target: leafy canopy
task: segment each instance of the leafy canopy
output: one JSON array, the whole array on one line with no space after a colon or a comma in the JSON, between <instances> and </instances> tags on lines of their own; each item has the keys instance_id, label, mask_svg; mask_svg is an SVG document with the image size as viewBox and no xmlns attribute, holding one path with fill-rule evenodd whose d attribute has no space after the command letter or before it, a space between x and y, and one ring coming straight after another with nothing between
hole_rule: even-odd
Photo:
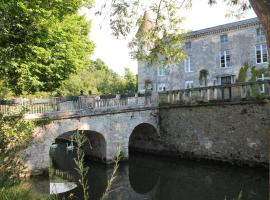
<instances>
[{"instance_id":1,"label":"leafy canopy","mask_svg":"<svg viewBox=\"0 0 270 200\"><path fill-rule=\"evenodd\" d=\"M34 93L40 91L52 91L59 87L62 81L68 78L70 74L74 73L81 67L85 66L89 61L89 54L93 51L94 45L88 38L90 26L83 16L77 14L79 8L83 6L91 6L92 0L52 0L48 1L42 0L2 0L0 4L0 11L1 15L0 22L0 76L8 87L12 89L15 94L30 93Z\"/></svg>"},{"instance_id":2,"label":"leafy canopy","mask_svg":"<svg viewBox=\"0 0 270 200\"><path fill-rule=\"evenodd\" d=\"M87 68L79 70L77 74L70 75L70 78L63 82L62 86L60 88L61 93L65 95L79 95L82 89L86 95L90 90L94 94L116 94L116 93L120 94L129 92L136 93L137 89L137 80L135 75L127 68L125 68L125 75L123 78L116 73L109 69L107 65L100 59L96 59L98 60L92 62Z\"/></svg>"},{"instance_id":3,"label":"leafy canopy","mask_svg":"<svg viewBox=\"0 0 270 200\"><path fill-rule=\"evenodd\" d=\"M181 30L183 19L180 14L181 14L182 9L187 9L192 7L193 0L152 0L148 1L136 0L131 1L129 0L108 0L102 7L101 11L97 14L102 14L106 12L104 8L109 7L110 25L114 35L117 37L125 37L129 35L136 26L140 27L135 37L130 43L131 55L139 61L147 61L150 65L161 64L164 66L168 66L179 63L181 61L186 58L183 51L182 44L186 35L185 31ZM224 1L230 6L238 5L233 11L227 15L241 15L245 9L251 8L247 0L219 0ZM154 18L152 20L142 16L142 12L146 11L153 14ZM217 3L217 0L207 0L210 5Z\"/></svg>"}]
</instances>

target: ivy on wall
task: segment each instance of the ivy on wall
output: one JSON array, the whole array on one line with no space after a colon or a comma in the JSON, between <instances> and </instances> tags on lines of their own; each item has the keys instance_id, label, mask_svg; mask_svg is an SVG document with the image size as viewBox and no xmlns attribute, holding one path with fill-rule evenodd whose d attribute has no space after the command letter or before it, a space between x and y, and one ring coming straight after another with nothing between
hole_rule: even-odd
<instances>
[{"instance_id":1,"label":"ivy on wall","mask_svg":"<svg viewBox=\"0 0 270 200\"><path fill-rule=\"evenodd\" d=\"M248 81L254 81L258 80L256 79L263 76L261 75L264 74L264 76L270 76L270 65L266 68L260 68L258 69L257 67L249 65L250 64L244 64L243 68L242 66L239 72L238 79L237 77L237 82L243 82L247 81L247 80L248 76L247 78L247 73L250 68L251 72L251 77Z\"/></svg>"}]
</instances>

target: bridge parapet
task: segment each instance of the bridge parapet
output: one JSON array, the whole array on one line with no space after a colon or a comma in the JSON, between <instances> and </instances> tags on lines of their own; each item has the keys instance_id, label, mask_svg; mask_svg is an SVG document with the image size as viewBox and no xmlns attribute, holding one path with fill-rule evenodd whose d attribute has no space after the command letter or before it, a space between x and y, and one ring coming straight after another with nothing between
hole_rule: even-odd
<instances>
[{"instance_id":1,"label":"bridge parapet","mask_svg":"<svg viewBox=\"0 0 270 200\"><path fill-rule=\"evenodd\" d=\"M152 94L151 96L139 97L128 97L123 99L119 98L101 99L95 96L80 96L73 99L68 99L64 97L55 97L47 99L43 99L27 101L19 101L16 103L4 105L0 105L0 113L7 115L13 115L18 114L24 110L28 114L58 113L61 112L75 112L84 110L88 110L90 112L94 113L102 111L102 112L107 111L114 110L114 111L126 109L133 108L149 107L156 106L158 101L157 98L157 94Z\"/></svg>"},{"instance_id":2,"label":"bridge parapet","mask_svg":"<svg viewBox=\"0 0 270 200\"><path fill-rule=\"evenodd\" d=\"M234 84L214 86L196 88L181 90L176 90L164 92L159 93L159 105L170 104L181 104L185 105L192 104L207 103L223 101L227 101L238 102L251 100L270 99L270 79L265 81L253 82L247 82Z\"/></svg>"}]
</instances>

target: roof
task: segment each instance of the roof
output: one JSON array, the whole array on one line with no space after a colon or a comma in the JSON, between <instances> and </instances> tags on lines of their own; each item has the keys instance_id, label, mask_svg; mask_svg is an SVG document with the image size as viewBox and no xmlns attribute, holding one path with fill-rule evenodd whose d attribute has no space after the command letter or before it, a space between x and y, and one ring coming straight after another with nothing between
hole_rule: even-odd
<instances>
[{"instance_id":1,"label":"roof","mask_svg":"<svg viewBox=\"0 0 270 200\"><path fill-rule=\"evenodd\" d=\"M239 28L244 28L252 26L259 25L260 23L259 19L256 17L257 18L252 18L235 22L225 24L212 27L203 29L190 32L187 38L194 38L203 36L213 34L215 34L232 30L241 29Z\"/></svg>"}]
</instances>

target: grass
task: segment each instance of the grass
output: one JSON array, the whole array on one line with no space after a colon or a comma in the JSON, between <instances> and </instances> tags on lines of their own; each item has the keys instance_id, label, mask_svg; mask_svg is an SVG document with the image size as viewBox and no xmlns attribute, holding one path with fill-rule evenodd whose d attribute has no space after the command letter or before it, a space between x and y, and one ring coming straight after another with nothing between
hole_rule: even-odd
<instances>
[{"instance_id":1,"label":"grass","mask_svg":"<svg viewBox=\"0 0 270 200\"><path fill-rule=\"evenodd\" d=\"M24 190L21 188L17 186L13 186L11 187L7 187L9 188L4 187L0 189L0 199L3 200L17 200L15 199L22 200L31 200L32 198L29 191L25 190Z\"/></svg>"}]
</instances>

